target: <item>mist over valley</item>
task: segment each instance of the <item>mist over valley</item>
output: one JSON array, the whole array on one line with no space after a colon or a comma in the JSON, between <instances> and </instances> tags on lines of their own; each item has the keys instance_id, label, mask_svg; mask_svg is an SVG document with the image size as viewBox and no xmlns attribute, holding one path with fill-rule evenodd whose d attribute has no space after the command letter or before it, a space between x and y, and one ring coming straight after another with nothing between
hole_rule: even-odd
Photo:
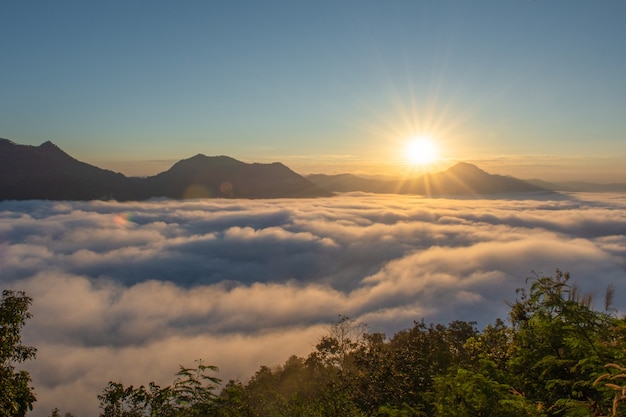
<instances>
[{"instance_id":1,"label":"mist over valley","mask_svg":"<svg viewBox=\"0 0 626 417\"><path fill-rule=\"evenodd\" d=\"M390 335L419 321L443 323L458 319L477 321L479 328L507 315L508 303L533 273L551 274L557 268L570 272L580 289L593 292L600 299L609 283L616 288L615 308L623 313L626 287L626 195L611 193L532 194L532 198L436 198L355 192L315 199L203 199L136 202L90 201L0 201L0 279L4 288L23 290L33 298L32 317L25 329L25 341L38 348L37 359L25 365L31 373L38 398L33 416L44 416L53 406L85 416L97 413L97 395L109 379L138 384L151 380L170 381L173 370L198 358L220 367L220 378L247 380L259 366L281 364L290 354L306 355L340 314L368 324L371 330Z\"/></svg>"}]
</instances>

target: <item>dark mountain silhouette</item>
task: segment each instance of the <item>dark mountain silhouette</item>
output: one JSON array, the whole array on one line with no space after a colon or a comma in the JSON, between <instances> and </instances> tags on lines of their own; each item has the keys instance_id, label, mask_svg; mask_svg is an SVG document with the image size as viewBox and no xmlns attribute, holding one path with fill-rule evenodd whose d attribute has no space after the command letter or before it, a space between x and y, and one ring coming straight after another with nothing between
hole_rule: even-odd
<instances>
[{"instance_id":1,"label":"dark mountain silhouette","mask_svg":"<svg viewBox=\"0 0 626 417\"><path fill-rule=\"evenodd\" d=\"M6 139L0 139L0 200L15 199L85 200L111 198L122 200L132 199L133 195L133 185L131 180L121 174L106 170L78 161L67 154L51 142L46 142L39 146L18 145Z\"/></svg>"},{"instance_id":2,"label":"dark mountain silhouette","mask_svg":"<svg viewBox=\"0 0 626 417\"><path fill-rule=\"evenodd\" d=\"M328 190L337 192L358 191L380 193L414 194L431 196L438 195L480 195L545 191L546 189L512 177L488 174L474 165L467 163L458 163L447 170L433 174L427 174L415 179L399 180L369 180L345 174L337 175L312 175L308 177L311 181Z\"/></svg>"},{"instance_id":3,"label":"dark mountain silhouette","mask_svg":"<svg viewBox=\"0 0 626 417\"><path fill-rule=\"evenodd\" d=\"M626 191L626 184L595 184L579 182L551 183L539 180L523 181L512 177L490 174L469 163L459 163L444 171L412 179L394 180L366 179L350 174L331 175L315 174L304 178L281 163L263 164L256 163L248 164L226 156L207 156L200 154L178 162L165 172L146 178L130 178L118 173L96 167L75 159L50 142L46 142L39 146L20 145L6 139L0 139L0 200L48 199L53 200L90 200L94 199L137 200L162 197L178 199L193 198L298 198L331 196L333 192L359 191L377 193L413 194L430 196L443 195L485 195L545 191Z\"/></svg>"},{"instance_id":4,"label":"dark mountain silhouette","mask_svg":"<svg viewBox=\"0 0 626 417\"><path fill-rule=\"evenodd\" d=\"M296 173L281 163L263 164L256 163L247 164L226 156L218 156L210 157L199 154L191 158L179 161L168 170L155 176L145 179L145 190L152 196L160 196L172 198L197 197L270 198L293 197L320 197L333 195Z\"/></svg>"},{"instance_id":5,"label":"dark mountain silhouette","mask_svg":"<svg viewBox=\"0 0 626 417\"><path fill-rule=\"evenodd\" d=\"M20 145L6 139L0 139L0 200L48 199L53 200L90 200L94 199L141 200L155 197L184 198L213 197L248 198L319 197L333 195L279 163L267 164L247 164L225 156L213 157L198 155L178 162L169 170L152 177L142 178L131 178L78 161L64 152L51 142L46 142L39 146Z\"/></svg>"}]
</instances>

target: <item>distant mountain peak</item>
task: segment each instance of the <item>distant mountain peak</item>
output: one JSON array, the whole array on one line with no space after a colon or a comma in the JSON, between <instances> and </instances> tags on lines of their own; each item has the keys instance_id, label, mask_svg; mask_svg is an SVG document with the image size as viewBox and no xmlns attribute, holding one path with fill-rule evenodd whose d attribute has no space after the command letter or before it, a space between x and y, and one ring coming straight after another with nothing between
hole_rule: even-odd
<instances>
[{"instance_id":1,"label":"distant mountain peak","mask_svg":"<svg viewBox=\"0 0 626 417\"><path fill-rule=\"evenodd\" d=\"M396 180L369 180L352 176L342 175L329 176L321 175L308 176L313 182L332 191L348 192L355 191L376 192L402 194L433 195L480 195L525 192L546 191L539 187L511 177L504 177L500 175L489 174L471 163L460 162L446 170L432 174L426 174L419 178Z\"/></svg>"},{"instance_id":2,"label":"distant mountain peak","mask_svg":"<svg viewBox=\"0 0 626 417\"><path fill-rule=\"evenodd\" d=\"M189 158L181 160L181 162L184 161L226 161L241 162L231 157L222 155L214 156L208 156L204 154L200 153L197 154Z\"/></svg>"},{"instance_id":3,"label":"distant mountain peak","mask_svg":"<svg viewBox=\"0 0 626 417\"><path fill-rule=\"evenodd\" d=\"M244 163L227 156L208 156L199 153L189 158L181 160L175 163L170 169L175 171L181 169L186 170L190 169L194 170L203 168L207 168L212 166L219 167L238 166L244 164Z\"/></svg>"},{"instance_id":4,"label":"distant mountain peak","mask_svg":"<svg viewBox=\"0 0 626 417\"><path fill-rule=\"evenodd\" d=\"M61 152L65 154L66 153L62 151L60 147L57 146L57 145L50 141L47 141L43 143L37 147L42 150L55 151Z\"/></svg>"},{"instance_id":5,"label":"distant mountain peak","mask_svg":"<svg viewBox=\"0 0 626 417\"><path fill-rule=\"evenodd\" d=\"M447 170L448 172L457 173L461 173L465 174L469 173L490 175L489 174L475 165L467 162L459 162L454 165Z\"/></svg>"}]
</instances>

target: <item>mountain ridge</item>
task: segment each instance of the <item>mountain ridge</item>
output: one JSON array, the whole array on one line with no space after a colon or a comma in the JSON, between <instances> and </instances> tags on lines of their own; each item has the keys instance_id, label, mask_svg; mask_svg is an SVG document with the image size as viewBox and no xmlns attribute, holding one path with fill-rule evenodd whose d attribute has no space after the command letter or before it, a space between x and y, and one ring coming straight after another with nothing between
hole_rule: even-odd
<instances>
[{"instance_id":1,"label":"mountain ridge","mask_svg":"<svg viewBox=\"0 0 626 417\"><path fill-rule=\"evenodd\" d=\"M81 200L112 199L121 201L140 200L163 197L175 199L198 198L309 198L330 196L337 192L352 192L356 191L378 193L411 194L429 196L450 195L454 196L493 195L513 193L574 191L626 191L626 184L608 184L604 187L590 183L576 182L557 184L539 180L521 180L513 177L491 174L468 162L460 162L441 172L424 174L420 177L399 180L362 178L352 174L311 174L305 177L298 174L282 163L246 163L225 155L209 156L199 153L191 157L176 162L167 170L146 178L130 177L77 160L49 140L38 146L17 144L9 139L0 138L0 200L46 199L51 200Z\"/></svg>"},{"instance_id":2,"label":"mountain ridge","mask_svg":"<svg viewBox=\"0 0 626 417\"><path fill-rule=\"evenodd\" d=\"M117 199L123 200L131 197L131 182L122 174L96 167L78 160L72 157L50 141L45 142L38 146L20 145L4 138L0 143L0 200L11 199L19 200L30 199L71 200L88 200L109 198L112 194L116 194Z\"/></svg>"},{"instance_id":3,"label":"mountain ridge","mask_svg":"<svg viewBox=\"0 0 626 417\"><path fill-rule=\"evenodd\" d=\"M424 174L420 177L398 180L388 180L366 179L349 174L326 175L322 174L308 175L309 179L323 188L336 192L345 192L356 191L380 193L415 194L428 196L443 195L487 195L526 192L546 192L546 189L512 177L490 174L474 165L467 162L460 162L442 172Z\"/></svg>"},{"instance_id":4,"label":"mountain ridge","mask_svg":"<svg viewBox=\"0 0 626 417\"><path fill-rule=\"evenodd\" d=\"M266 164L248 164L226 156L210 157L200 154L177 162L167 171L145 178L127 177L122 174L99 168L75 159L48 140L38 146L17 144L7 139L0 139L0 200L20 200L35 199L58 200L83 200L112 199L121 201L140 200L163 197L176 199L195 198L306 198L331 196L332 194L309 181L280 163Z\"/></svg>"}]
</instances>

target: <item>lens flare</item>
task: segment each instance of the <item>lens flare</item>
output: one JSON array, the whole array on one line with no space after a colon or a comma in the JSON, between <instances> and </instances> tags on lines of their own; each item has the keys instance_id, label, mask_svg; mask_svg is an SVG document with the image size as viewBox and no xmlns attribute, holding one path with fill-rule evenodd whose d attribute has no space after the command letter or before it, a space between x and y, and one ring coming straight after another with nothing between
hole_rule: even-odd
<instances>
[{"instance_id":1,"label":"lens flare","mask_svg":"<svg viewBox=\"0 0 626 417\"><path fill-rule=\"evenodd\" d=\"M123 212L115 215L114 220L113 220L115 225L120 226L126 226L133 222L132 221L133 214L129 212Z\"/></svg>"}]
</instances>

